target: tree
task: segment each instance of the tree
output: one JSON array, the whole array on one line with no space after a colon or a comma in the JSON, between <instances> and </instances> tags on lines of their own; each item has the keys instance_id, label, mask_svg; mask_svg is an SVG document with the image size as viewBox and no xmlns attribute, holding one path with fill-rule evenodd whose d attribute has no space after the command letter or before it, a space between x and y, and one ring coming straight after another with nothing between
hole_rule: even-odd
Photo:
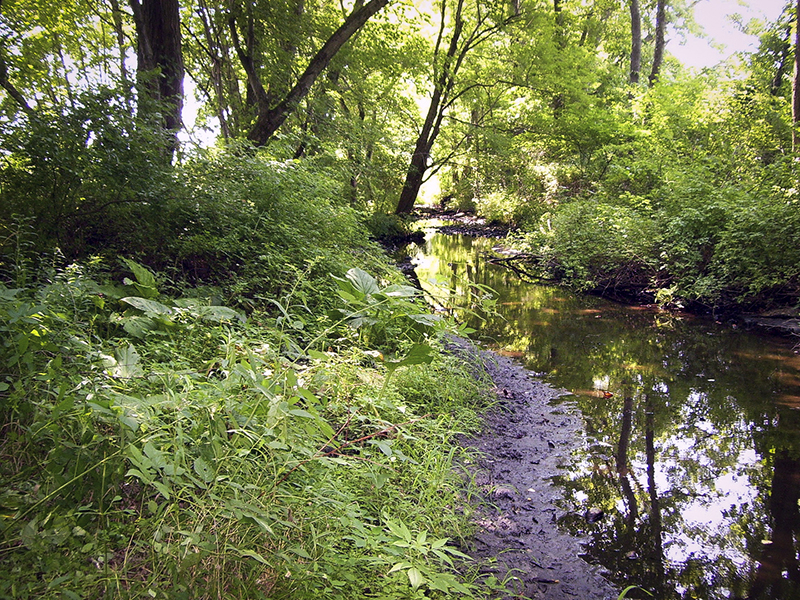
<instances>
[{"instance_id":1,"label":"tree","mask_svg":"<svg viewBox=\"0 0 800 600\"><path fill-rule=\"evenodd\" d=\"M308 94L313 84L346 42L375 14L388 4L391 0L370 0L365 4L357 2L353 10L344 21L330 36L309 62L304 71L285 95L277 96L268 92L257 67L256 47L253 42L255 25L251 14L247 19L247 28L244 44L240 35L238 21L241 16L241 7L235 4L229 18L229 25L234 47L247 77L248 90L254 97L257 115L247 137L258 146L264 145L295 110Z\"/></svg>"},{"instance_id":2,"label":"tree","mask_svg":"<svg viewBox=\"0 0 800 600\"><path fill-rule=\"evenodd\" d=\"M800 126L800 25L800 0L797 0L795 11L795 32L794 71L792 89L792 150L797 152L798 146L798 126Z\"/></svg>"},{"instance_id":3,"label":"tree","mask_svg":"<svg viewBox=\"0 0 800 600\"><path fill-rule=\"evenodd\" d=\"M481 84L475 83L458 88L459 74L468 55L477 47L503 28L511 20L500 13L505 8L504 3L496 3L485 6L476 1L468 15L466 0L440 0L439 27L434 47L431 78L432 86L428 108L416 140L396 210L396 214L404 214L412 211L426 174L430 167L431 152L442 127L447 112L467 90Z\"/></svg>"},{"instance_id":4,"label":"tree","mask_svg":"<svg viewBox=\"0 0 800 600\"><path fill-rule=\"evenodd\" d=\"M184 66L181 44L181 26L178 0L129 0L133 13L137 36L137 70L139 81L139 91L144 97L140 99L140 111L148 113L152 105L156 105L162 116L162 125L169 135L165 150L171 155L177 148L177 134L182 124Z\"/></svg>"},{"instance_id":5,"label":"tree","mask_svg":"<svg viewBox=\"0 0 800 600\"><path fill-rule=\"evenodd\" d=\"M642 38L641 29L641 16L639 0L630 0L631 28L631 44L630 59L629 82L636 85L639 81L641 67Z\"/></svg>"},{"instance_id":6,"label":"tree","mask_svg":"<svg viewBox=\"0 0 800 600\"><path fill-rule=\"evenodd\" d=\"M666 0L657 0L656 27L654 53L651 71L649 78L649 85L652 87L658 79L663 61L666 42L665 38L666 20Z\"/></svg>"}]
</instances>

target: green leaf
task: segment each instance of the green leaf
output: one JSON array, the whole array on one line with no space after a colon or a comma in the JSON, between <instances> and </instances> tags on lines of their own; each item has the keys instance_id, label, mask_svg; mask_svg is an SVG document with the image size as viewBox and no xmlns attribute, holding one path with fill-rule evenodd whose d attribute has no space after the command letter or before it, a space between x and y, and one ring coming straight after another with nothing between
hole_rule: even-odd
<instances>
[{"instance_id":1,"label":"green leaf","mask_svg":"<svg viewBox=\"0 0 800 600\"><path fill-rule=\"evenodd\" d=\"M307 551L302 548L298 547L291 547L293 548L289 548L289 551L303 558L311 560L312 558Z\"/></svg>"},{"instance_id":2,"label":"green leaf","mask_svg":"<svg viewBox=\"0 0 800 600\"><path fill-rule=\"evenodd\" d=\"M155 276L147 269L143 266L129 259L123 258L123 262L131 269L137 281L133 284L142 295L148 298L158 297L158 293Z\"/></svg>"},{"instance_id":3,"label":"green leaf","mask_svg":"<svg viewBox=\"0 0 800 600\"><path fill-rule=\"evenodd\" d=\"M389 574L402 570L410 568L412 568L412 564L405 562L398 562L393 565L389 572Z\"/></svg>"},{"instance_id":4,"label":"green leaf","mask_svg":"<svg viewBox=\"0 0 800 600\"><path fill-rule=\"evenodd\" d=\"M200 478L202 480L207 483L211 482L214 478L214 473L212 469L204 459L198 456L193 462L193 468L195 472Z\"/></svg>"},{"instance_id":5,"label":"green leaf","mask_svg":"<svg viewBox=\"0 0 800 600\"><path fill-rule=\"evenodd\" d=\"M415 590L421 586L425 581L425 580L421 572L415 567L411 567L413 568L408 569L407 574L412 587Z\"/></svg>"},{"instance_id":6,"label":"green leaf","mask_svg":"<svg viewBox=\"0 0 800 600\"><path fill-rule=\"evenodd\" d=\"M441 316L439 315L424 313L418 314L412 314L406 315L411 319L416 322L426 326L432 327L443 320Z\"/></svg>"},{"instance_id":7,"label":"green leaf","mask_svg":"<svg viewBox=\"0 0 800 600\"><path fill-rule=\"evenodd\" d=\"M144 338L146 334L157 329L157 325L156 321L148 317L142 316L132 316L130 317L124 317L122 320L123 327L128 334L138 338Z\"/></svg>"},{"instance_id":8,"label":"green leaf","mask_svg":"<svg viewBox=\"0 0 800 600\"><path fill-rule=\"evenodd\" d=\"M139 426L138 420L134 417L127 413L124 413L119 416L119 421L125 426L134 432L138 430Z\"/></svg>"},{"instance_id":9,"label":"green leaf","mask_svg":"<svg viewBox=\"0 0 800 600\"><path fill-rule=\"evenodd\" d=\"M170 500L171 494L169 488L163 483L159 481L153 481L152 484L161 494L166 500Z\"/></svg>"},{"instance_id":10,"label":"green leaf","mask_svg":"<svg viewBox=\"0 0 800 600\"><path fill-rule=\"evenodd\" d=\"M302 409L292 409L288 411L288 414L299 417L304 418L314 419L316 417L307 411Z\"/></svg>"},{"instance_id":11,"label":"green leaf","mask_svg":"<svg viewBox=\"0 0 800 600\"><path fill-rule=\"evenodd\" d=\"M129 296L121 299L121 302L124 302L144 312L149 316L162 315L171 315L175 312L173 309L161 303L151 299L133 296Z\"/></svg>"},{"instance_id":12,"label":"green leaf","mask_svg":"<svg viewBox=\"0 0 800 600\"><path fill-rule=\"evenodd\" d=\"M430 364L433 360L434 356L432 354L433 350L428 344L414 344L405 357L398 361L387 361L387 367L390 371L402 366L406 366L420 364Z\"/></svg>"},{"instance_id":13,"label":"green leaf","mask_svg":"<svg viewBox=\"0 0 800 600\"><path fill-rule=\"evenodd\" d=\"M167 464L163 453L150 442L149 441L145 443L143 450L145 454L150 461L150 464L157 469L163 469Z\"/></svg>"},{"instance_id":14,"label":"green leaf","mask_svg":"<svg viewBox=\"0 0 800 600\"><path fill-rule=\"evenodd\" d=\"M366 296L374 294L380 291L376 280L368 273L358 268L351 268L346 274L347 279L351 282L356 291L360 292Z\"/></svg>"},{"instance_id":15,"label":"green leaf","mask_svg":"<svg viewBox=\"0 0 800 600\"><path fill-rule=\"evenodd\" d=\"M265 558L260 554L254 551L250 550L237 549L240 556L245 557L251 558L262 564L269 566L269 564Z\"/></svg>"},{"instance_id":16,"label":"green leaf","mask_svg":"<svg viewBox=\"0 0 800 600\"><path fill-rule=\"evenodd\" d=\"M388 457L392 457L394 453L393 453L392 449L388 443L384 441L380 440L370 440L369 443L371 445L377 446L381 451L384 454Z\"/></svg>"},{"instance_id":17,"label":"green leaf","mask_svg":"<svg viewBox=\"0 0 800 600\"><path fill-rule=\"evenodd\" d=\"M395 536L404 540L407 542L411 543L413 539L412 534L404 523L400 522L394 522L387 519L387 525L390 530Z\"/></svg>"},{"instance_id":18,"label":"green leaf","mask_svg":"<svg viewBox=\"0 0 800 600\"><path fill-rule=\"evenodd\" d=\"M260 527L263 531L271 535L274 535L274 532L270 526L261 518L251 514L241 516L241 521L253 523Z\"/></svg>"},{"instance_id":19,"label":"green leaf","mask_svg":"<svg viewBox=\"0 0 800 600\"><path fill-rule=\"evenodd\" d=\"M193 311L194 315L209 321L216 322L232 321L237 320L241 322L246 322L244 316L239 312L231 308L220 306L202 306Z\"/></svg>"},{"instance_id":20,"label":"green leaf","mask_svg":"<svg viewBox=\"0 0 800 600\"><path fill-rule=\"evenodd\" d=\"M115 357L116 363L111 370L111 376L119 378L130 378L142 376L145 373L139 365L140 357L134 346L130 344L126 347L115 350Z\"/></svg>"},{"instance_id":21,"label":"green leaf","mask_svg":"<svg viewBox=\"0 0 800 600\"><path fill-rule=\"evenodd\" d=\"M411 286L401 285L389 285L380 292L388 297L397 297L406 298L418 296L420 294L420 290Z\"/></svg>"}]
</instances>

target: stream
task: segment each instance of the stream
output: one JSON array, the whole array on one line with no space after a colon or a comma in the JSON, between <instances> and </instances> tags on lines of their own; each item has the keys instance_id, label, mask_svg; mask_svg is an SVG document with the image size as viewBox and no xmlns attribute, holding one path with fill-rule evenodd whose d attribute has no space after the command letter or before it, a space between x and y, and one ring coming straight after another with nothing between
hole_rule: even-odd
<instances>
[{"instance_id":1,"label":"stream","mask_svg":"<svg viewBox=\"0 0 800 600\"><path fill-rule=\"evenodd\" d=\"M567 398L580 409L585 430L569 460L552 480L564 490L559 522L568 532L587 540L582 558L607 569L609 579L621 588L636 584L653 595L633 589L627 597L669 599L800 598L800 568L796 538L800 529L800 358L794 346L799 341L649 307L627 306L557 288L523 283L513 271L483 261L480 256L498 243L494 240L428 232L424 245L409 248L421 284L436 297L479 299L488 285L497 292L497 314L484 320L464 308L458 317L477 331L473 335L501 354L513 357L550 384L573 392Z\"/></svg>"}]
</instances>

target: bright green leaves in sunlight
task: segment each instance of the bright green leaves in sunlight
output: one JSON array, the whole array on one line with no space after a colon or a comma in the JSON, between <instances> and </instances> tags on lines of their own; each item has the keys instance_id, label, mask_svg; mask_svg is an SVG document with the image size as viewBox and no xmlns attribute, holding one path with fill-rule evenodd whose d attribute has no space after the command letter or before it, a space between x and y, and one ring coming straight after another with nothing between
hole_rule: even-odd
<instances>
[{"instance_id":1,"label":"bright green leaves in sunlight","mask_svg":"<svg viewBox=\"0 0 800 600\"><path fill-rule=\"evenodd\" d=\"M0 447L0 542L9 574L0 580L0 594L27 599L46 597L50 581L58 581L59 594L70 596L135 593L160 598L232 593L251 598L262 592L258 583L269 579L274 594L301 598L351 598L369 587L389 597L404 598L434 591L478 598L480 591L463 565L470 559L448 544L448 537L466 527L462 480L452 467L459 454L453 437L476 426L475 411L488 400L480 380L454 357L441 356L430 338L406 333L396 358L378 362L358 342L341 335L343 328L311 310L303 330L284 328L262 308L245 321L237 310L212 304L200 290L182 290L193 298L176 299L164 292L166 278L132 260L121 261L129 275L113 270L114 285L105 278L100 258L89 265L73 264L34 289L0 287L0 383L0 416L8 433ZM420 324L401 315L424 315L412 287L380 283L363 269L352 269L339 282L349 316L362 309L402 331ZM319 301L303 294L302 302L319 307ZM125 591L112 582L126 580Z\"/></svg>"},{"instance_id":2,"label":"bright green leaves in sunlight","mask_svg":"<svg viewBox=\"0 0 800 600\"><path fill-rule=\"evenodd\" d=\"M346 304L346 308L332 311L331 316L336 319L341 319L350 327L358 331L368 343L393 347L403 340L419 340L421 335L429 332L442 321L440 316L432 314L416 301L421 295L421 291L410 286L393 284L381 288L376 279L359 268L352 268L347 273L345 278L334 278L339 286L339 295Z\"/></svg>"}]
</instances>

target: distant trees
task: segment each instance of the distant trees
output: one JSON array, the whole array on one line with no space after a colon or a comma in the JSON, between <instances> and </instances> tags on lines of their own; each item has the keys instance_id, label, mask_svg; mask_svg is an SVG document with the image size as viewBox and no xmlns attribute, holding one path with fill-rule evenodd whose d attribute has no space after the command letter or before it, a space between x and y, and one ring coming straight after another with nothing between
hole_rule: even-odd
<instances>
[{"instance_id":1,"label":"distant trees","mask_svg":"<svg viewBox=\"0 0 800 600\"><path fill-rule=\"evenodd\" d=\"M439 0L439 20L431 64L428 108L416 139L396 209L397 214L410 213L413 208L426 174L430 166L431 152L442 127L446 115L456 101L470 88L482 85L490 85L489 82L463 82L460 75L470 54L502 29L509 22L509 17L505 14L506 2L484 2L464 0Z\"/></svg>"}]
</instances>

